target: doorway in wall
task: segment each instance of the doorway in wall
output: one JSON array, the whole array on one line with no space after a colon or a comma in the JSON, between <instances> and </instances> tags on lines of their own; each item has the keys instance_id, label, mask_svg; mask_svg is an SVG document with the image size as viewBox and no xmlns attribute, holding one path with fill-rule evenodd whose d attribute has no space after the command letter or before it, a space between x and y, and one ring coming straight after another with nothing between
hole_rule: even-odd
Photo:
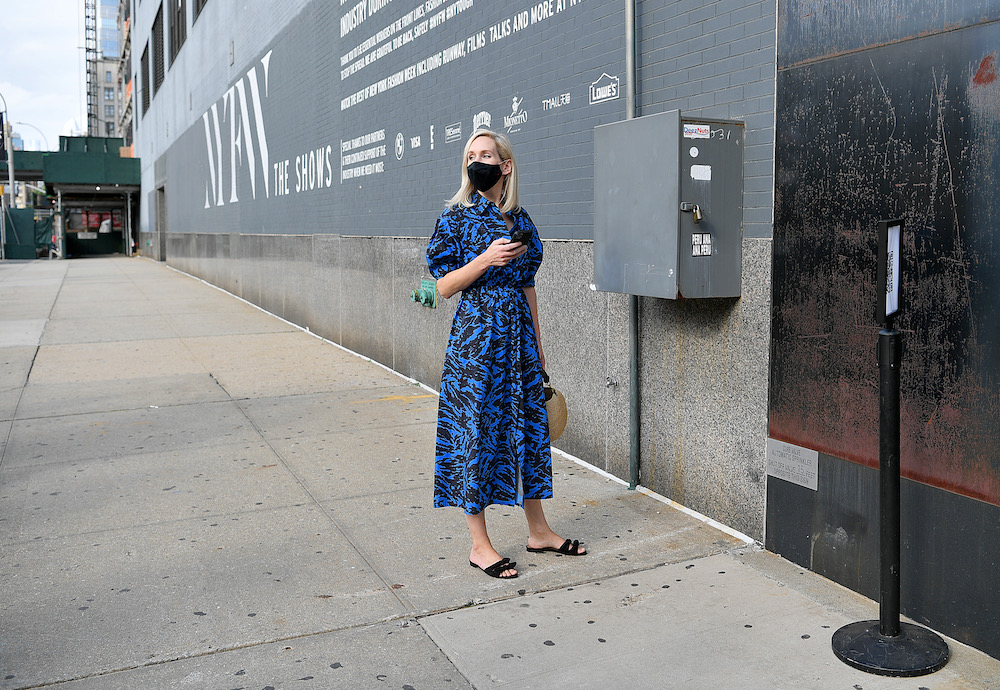
<instances>
[{"instance_id":1,"label":"doorway in wall","mask_svg":"<svg viewBox=\"0 0 1000 690\"><path fill-rule=\"evenodd\" d=\"M166 252L167 216L166 193L165 187L158 187L156 191L156 232L158 247L157 260L162 261L166 261Z\"/></svg>"}]
</instances>

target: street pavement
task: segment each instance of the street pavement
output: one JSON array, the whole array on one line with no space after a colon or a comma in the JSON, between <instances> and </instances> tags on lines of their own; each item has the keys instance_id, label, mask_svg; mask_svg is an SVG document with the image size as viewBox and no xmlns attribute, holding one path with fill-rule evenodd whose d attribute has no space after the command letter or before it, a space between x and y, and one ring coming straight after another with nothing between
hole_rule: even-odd
<instances>
[{"instance_id":1,"label":"street pavement","mask_svg":"<svg viewBox=\"0 0 1000 690\"><path fill-rule=\"evenodd\" d=\"M0 688L56 687L67 690L155 688L370 688L419 690L429 688L806 688L850 690L1000 688L1000 661L949 639L953 658L942 671L918 679L885 678L854 670L833 657L831 634L845 623L878 617L877 605L647 492L634 491L579 459L554 453L555 498L545 508L555 531L586 542L591 554L577 558L525 552L526 528L520 509L494 506L487 516L498 551L518 562L519 579L495 580L468 566L469 538L459 510L432 508L436 397L432 391L191 277L144 258L108 257L71 261L0 262Z\"/></svg>"}]
</instances>

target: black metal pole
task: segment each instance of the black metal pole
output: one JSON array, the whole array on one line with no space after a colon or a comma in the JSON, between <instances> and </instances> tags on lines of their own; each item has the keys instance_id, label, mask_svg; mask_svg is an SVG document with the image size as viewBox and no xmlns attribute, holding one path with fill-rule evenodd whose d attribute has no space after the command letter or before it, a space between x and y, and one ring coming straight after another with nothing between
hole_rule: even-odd
<instances>
[{"instance_id":1,"label":"black metal pole","mask_svg":"<svg viewBox=\"0 0 1000 690\"><path fill-rule=\"evenodd\" d=\"M879 373L879 441L880 597L879 620L860 621L843 626L834 633L831 642L835 655L850 666L879 675L903 677L926 675L942 668L948 662L950 651L944 640L931 630L913 624L900 622L900 375L902 346L900 332L893 328L891 318L886 318L884 329L880 331L877 349Z\"/></svg>"},{"instance_id":2,"label":"black metal pole","mask_svg":"<svg viewBox=\"0 0 1000 690\"><path fill-rule=\"evenodd\" d=\"M880 415L879 425L880 513L880 633L886 637L897 637L900 633L900 388L901 339L899 331L894 329L890 320L879 334L878 347Z\"/></svg>"}]
</instances>

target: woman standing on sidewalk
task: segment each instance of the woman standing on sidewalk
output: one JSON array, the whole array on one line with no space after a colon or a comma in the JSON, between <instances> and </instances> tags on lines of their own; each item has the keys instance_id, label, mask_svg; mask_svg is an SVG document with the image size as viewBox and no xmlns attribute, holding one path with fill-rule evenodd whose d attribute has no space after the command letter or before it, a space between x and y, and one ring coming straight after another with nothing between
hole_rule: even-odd
<instances>
[{"instance_id":1,"label":"woman standing on sidewalk","mask_svg":"<svg viewBox=\"0 0 1000 690\"><path fill-rule=\"evenodd\" d=\"M470 564L499 579L518 577L515 563L498 555L487 534L484 510L490 504L523 505L529 529L528 550L583 555L587 552L580 543L562 539L547 524L540 500L552 497L552 467L542 377L544 362L533 279L542 259L542 243L528 214L519 205L517 168L510 142L505 135L482 129L474 133L465 146L462 165L462 185L439 218L427 252L429 268L444 299L462 291L448 343L442 378L437 430L434 505L463 507L472 539Z\"/></svg>"}]
</instances>

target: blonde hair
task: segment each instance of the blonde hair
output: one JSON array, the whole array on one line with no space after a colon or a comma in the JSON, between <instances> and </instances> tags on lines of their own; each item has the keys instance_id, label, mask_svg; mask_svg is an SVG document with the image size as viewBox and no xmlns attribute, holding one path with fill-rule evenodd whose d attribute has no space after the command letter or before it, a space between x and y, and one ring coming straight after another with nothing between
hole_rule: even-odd
<instances>
[{"instance_id":1,"label":"blonde hair","mask_svg":"<svg viewBox=\"0 0 1000 690\"><path fill-rule=\"evenodd\" d=\"M475 196L478 192L469 179L467 169L469 152L474 141L481 136L487 136L493 140L501 161L509 160L511 164L511 172L503 178L503 184L500 201L500 210L505 213L519 210L518 173L517 165L509 138L504 134L480 127L471 135L464 148L461 169L461 185L458 191L446 202L449 207L461 205L471 207L475 201Z\"/></svg>"}]
</instances>

